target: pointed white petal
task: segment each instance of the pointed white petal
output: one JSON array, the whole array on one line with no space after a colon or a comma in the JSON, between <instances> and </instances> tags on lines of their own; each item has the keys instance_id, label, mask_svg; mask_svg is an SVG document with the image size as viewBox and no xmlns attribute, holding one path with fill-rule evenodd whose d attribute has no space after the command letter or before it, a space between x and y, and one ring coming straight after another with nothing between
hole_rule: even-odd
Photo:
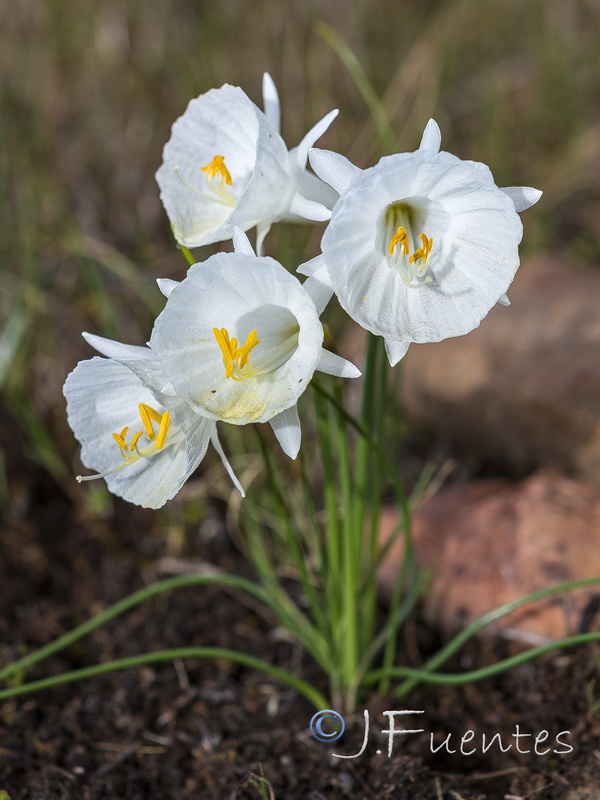
<instances>
[{"instance_id":1,"label":"pointed white petal","mask_svg":"<svg viewBox=\"0 0 600 800\"><path fill-rule=\"evenodd\" d=\"M441 132L439 127L435 120L430 119L426 126L420 143L419 150L424 151L428 151L438 153L440 149L441 141Z\"/></svg>"},{"instance_id":2,"label":"pointed white petal","mask_svg":"<svg viewBox=\"0 0 600 800\"><path fill-rule=\"evenodd\" d=\"M497 303L504 306L510 306L511 304L509 299L507 295L505 294L498 299Z\"/></svg>"},{"instance_id":3,"label":"pointed white petal","mask_svg":"<svg viewBox=\"0 0 600 800\"><path fill-rule=\"evenodd\" d=\"M215 450L220 457L223 465L234 485L238 490L243 498L246 496L243 487L234 472L228 460L218 437L216 423L215 423L213 431L211 435L211 442Z\"/></svg>"},{"instance_id":4,"label":"pointed white petal","mask_svg":"<svg viewBox=\"0 0 600 800\"><path fill-rule=\"evenodd\" d=\"M385 339L385 348L391 366L395 366L404 356L408 350L411 342L405 342L387 339Z\"/></svg>"},{"instance_id":5,"label":"pointed white petal","mask_svg":"<svg viewBox=\"0 0 600 800\"><path fill-rule=\"evenodd\" d=\"M325 266L325 262L323 254L317 256L302 264L297 268L297 272L303 275L309 276L316 272L320 268Z\"/></svg>"},{"instance_id":6,"label":"pointed white petal","mask_svg":"<svg viewBox=\"0 0 600 800\"><path fill-rule=\"evenodd\" d=\"M256 255L260 257L263 253L263 248L264 240L269 232L271 228L271 222L264 222L258 224L256 232Z\"/></svg>"},{"instance_id":7,"label":"pointed white petal","mask_svg":"<svg viewBox=\"0 0 600 800\"><path fill-rule=\"evenodd\" d=\"M339 198L339 194L328 184L314 174L306 169L297 169L296 170L297 187L296 192L303 197L308 200L322 204L328 209L332 209ZM298 222L299 220L291 216L283 217L289 221ZM293 158L293 151L290 151L290 158Z\"/></svg>"},{"instance_id":8,"label":"pointed white petal","mask_svg":"<svg viewBox=\"0 0 600 800\"><path fill-rule=\"evenodd\" d=\"M306 166L307 158L309 150L321 136L325 133L339 112L336 108L327 114L308 131L295 149L296 164L302 169Z\"/></svg>"},{"instance_id":9,"label":"pointed white petal","mask_svg":"<svg viewBox=\"0 0 600 800\"><path fill-rule=\"evenodd\" d=\"M171 279L159 278L157 282L158 287L162 294L168 299L173 290L178 284L179 282Z\"/></svg>"},{"instance_id":10,"label":"pointed white petal","mask_svg":"<svg viewBox=\"0 0 600 800\"><path fill-rule=\"evenodd\" d=\"M329 302L334 292L327 270L323 261L320 267L310 275L302 285L313 301L317 309L319 317Z\"/></svg>"},{"instance_id":11,"label":"pointed white petal","mask_svg":"<svg viewBox=\"0 0 600 800\"><path fill-rule=\"evenodd\" d=\"M323 349L319 360L316 369L321 372L339 377L348 378L355 378L360 377L362 373L355 365L343 358L329 351Z\"/></svg>"},{"instance_id":12,"label":"pointed white petal","mask_svg":"<svg viewBox=\"0 0 600 800\"><path fill-rule=\"evenodd\" d=\"M83 338L97 351L106 356L120 361L124 360L128 361L138 359L152 359L153 355L150 350L146 347L130 345L85 332L82 333Z\"/></svg>"},{"instance_id":13,"label":"pointed white petal","mask_svg":"<svg viewBox=\"0 0 600 800\"><path fill-rule=\"evenodd\" d=\"M515 205L515 210L518 212L524 211L532 206L539 200L543 192L532 187L516 186L518 187L500 187L502 192L509 196Z\"/></svg>"},{"instance_id":14,"label":"pointed white petal","mask_svg":"<svg viewBox=\"0 0 600 800\"><path fill-rule=\"evenodd\" d=\"M324 181L331 186L341 195L345 192L352 181L362 171L343 156L332 151L318 149L312 148L309 153L310 164L317 175Z\"/></svg>"},{"instance_id":15,"label":"pointed white petal","mask_svg":"<svg viewBox=\"0 0 600 800\"><path fill-rule=\"evenodd\" d=\"M248 237L237 225L233 230L233 244L234 252L252 256L256 255L253 249Z\"/></svg>"},{"instance_id":16,"label":"pointed white petal","mask_svg":"<svg viewBox=\"0 0 600 800\"><path fill-rule=\"evenodd\" d=\"M163 386L162 386L160 390L162 394L166 395L168 397L177 397L176 392L171 382L169 382Z\"/></svg>"},{"instance_id":17,"label":"pointed white petal","mask_svg":"<svg viewBox=\"0 0 600 800\"><path fill-rule=\"evenodd\" d=\"M264 111L267 118L276 131L280 132L280 105L279 96L274 82L269 73L265 72L263 76L262 86Z\"/></svg>"},{"instance_id":18,"label":"pointed white petal","mask_svg":"<svg viewBox=\"0 0 600 800\"><path fill-rule=\"evenodd\" d=\"M299 451L301 440L301 429L297 406L294 405L271 419L270 424L284 452L293 459L295 459Z\"/></svg>"},{"instance_id":19,"label":"pointed white petal","mask_svg":"<svg viewBox=\"0 0 600 800\"><path fill-rule=\"evenodd\" d=\"M293 197L289 210L289 213L308 220L321 222L329 220L332 212L320 203L309 200L297 193Z\"/></svg>"}]
</instances>

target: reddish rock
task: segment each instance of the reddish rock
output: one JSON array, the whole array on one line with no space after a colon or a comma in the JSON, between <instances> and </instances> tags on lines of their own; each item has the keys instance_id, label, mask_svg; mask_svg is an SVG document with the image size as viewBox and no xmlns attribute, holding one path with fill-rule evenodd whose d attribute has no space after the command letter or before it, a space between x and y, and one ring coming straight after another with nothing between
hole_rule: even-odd
<instances>
[{"instance_id":1,"label":"reddish rock","mask_svg":"<svg viewBox=\"0 0 600 800\"><path fill-rule=\"evenodd\" d=\"M520 470L546 466L600 486L600 271L578 271L547 259L522 265L509 292L511 307L495 307L476 330L466 336L426 345L412 345L404 360L403 397L405 408L413 420L436 431L459 449Z\"/></svg>"},{"instance_id":2,"label":"reddish rock","mask_svg":"<svg viewBox=\"0 0 600 800\"><path fill-rule=\"evenodd\" d=\"M570 580L600 577L600 490L556 475L540 473L519 484L491 480L447 488L416 508L413 517L413 532L418 560L433 573L426 603L426 612L433 621L454 628L499 606L537 590ZM582 628L596 630L600 627L600 579L597 587L551 598L526 607L502 619L498 624L516 637L535 644L544 639L556 639L579 632ZM399 569L402 547L398 542L392 549L380 572L381 588L388 596ZM382 542L397 523L399 513L389 508L383 516L381 534Z\"/></svg>"}]
</instances>

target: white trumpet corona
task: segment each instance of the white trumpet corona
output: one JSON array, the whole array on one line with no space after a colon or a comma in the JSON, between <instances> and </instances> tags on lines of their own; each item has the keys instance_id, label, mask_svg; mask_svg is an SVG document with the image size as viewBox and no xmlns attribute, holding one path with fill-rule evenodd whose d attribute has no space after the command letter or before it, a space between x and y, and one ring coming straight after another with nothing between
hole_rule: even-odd
<instances>
[{"instance_id":1,"label":"white trumpet corona","mask_svg":"<svg viewBox=\"0 0 600 800\"><path fill-rule=\"evenodd\" d=\"M463 160L440 150L441 133L432 119L426 128L418 151L385 157L374 167L361 171L340 154L314 149L309 152L314 171L340 194L322 241L322 254L298 269L330 287L348 314L364 328L384 338L390 364L398 363L412 342L431 342L465 334L475 328L496 302L507 304L506 292L519 265L518 246L522 237L522 224L517 213L536 203L542 192L528 187L498 188L487 165Z\"/></svg>"},{"instance_id":2,"label":"white trumpet corona","mask_svg":"<svg viewBox=\"0 0 600 800\"><path fill-rule=\"evenodd\" d=\"M190 102L185 112L173 125L171 136L163 151L163 162L156 175L162 201L178 242L187 247L195 247L232 238L234 225L245 231L257 226L257 252L261 250L262 241L272 224L278 220L301 221L323 221L329 219L331 208L337 197L330 187L306 170L307 151L327 129L337 114L334 110L313 127L297 147L289 151L279 132L280 111L278 94L270 75L263 77L264 114L240 88L226 84L201 95Z\"/></svg>"},{"instance_id":3,"label":"white trumpet corona","mask_svg":"<svg viewBox=\"0 0 600 800\"><path fill-rule=\"evenodd\" d=\"M111 492L134 504L157 509L174 496L203 459L210 441L216 448L236 486L243 495L243 489L233 474L218 441L215 422L197 414L178 398L164 395L159 388L165 382L156 359L147 347L130 346L84 333L87 341L99 351L113 357L92 359L80 362L66 380L63 391L67 401L68 422L82 447L81 460L86 467L97 471L91 475L77 477L80 482L102 477Z\"/></svg>"},{"instance_id":4,"label":"white trumpet corona","mask_svg":"<svg viewBox=\"0 0 600 800\"><path fill-rule=\"evenodd\" d=\"M270 422L285 452L295 458L300 445L300 425L296 405L316 370L344 377L357 377L360 373L352 364L322 348L324 330L318 316L321 309L320 286L310 279L303 285L280 264L271 258L254 256L246 236L237 230L235 253L219 253L200 264L193 265L182 283L161 282L161 288L168 297L165 308L156 321L149 344L158 359L168 384L163 390L183 399L204 416L238 425L254 422Z\"/></svg>"}]
</instances>

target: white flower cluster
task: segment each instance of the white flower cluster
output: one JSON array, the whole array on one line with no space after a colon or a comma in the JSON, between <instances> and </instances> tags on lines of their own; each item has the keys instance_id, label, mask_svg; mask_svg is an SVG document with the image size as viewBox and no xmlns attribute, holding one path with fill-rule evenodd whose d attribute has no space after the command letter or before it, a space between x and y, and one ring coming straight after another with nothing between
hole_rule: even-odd
<instances>
[{"instance_id":1,"label":"white flower cluster","mask_svg":"<svg viewBox=\"0 0 600 800\"><path fill-rule=\"evenodd\" d=\"M311 129L296 148L288 150L279 132L280 106L273 80L263 76L264 113L237 87L226 85L195 98L173 126L156 178L177 242L187 248L233 239L234 253L219 253L191 267L184 281L160 280L158 286L167 299L146 347L130 346L84 333L87 342L105 357L80 362L64 383L68 420L82 446L81 461L98 473L78 479L104 478L111 492L141 506L157 508L173 497L202 460L211 441L241 495L242 491L217 438L216 423L269 422L284 451L295 459L301 440L297 403L316 370L342 377L359 377L357 367L324 348L320 314L334 293L347 313L364 328L383 337L391 365L398 363L412 342L436 341L472 331L495 303L509 304L505 294L519 265L518 248L523 229L517 213L537 202L542 192L527 187L497 188L488 167L440 151L441 132L433 119L428 123L418 151L387 156L371 169L360 170L339 154L311 148L338 114L333 110ZM275 221L329 221L322 240L322 254L297 268L307 279L302 284L274 259L262 256L263 239ZM256 227L256 254L244 231ZM307 156L317 176L306 171Z\"/></svg>"}]
</instances>

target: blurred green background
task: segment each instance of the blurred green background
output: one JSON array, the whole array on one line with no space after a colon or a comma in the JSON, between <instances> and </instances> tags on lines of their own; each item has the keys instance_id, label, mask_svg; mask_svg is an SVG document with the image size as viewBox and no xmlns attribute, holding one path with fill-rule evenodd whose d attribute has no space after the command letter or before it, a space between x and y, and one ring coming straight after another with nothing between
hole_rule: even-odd
<instances>
[{"instance_id":1,"label":"blurred green background","mask_svg":"<svg viewBox=\"0 0 600 800\"><path fill-rule=\"evenodd\" d=\"M334 106L342 112L319 145L342 152L363 168L385 153L365 101L348 71L319 30L320 19L347 44L367 72L391 122L397 150L414 150L429 116L434 116L442 128L444 149L490 165L499 185L529 184L545 190L542 202L525 219L524 253L552 251L589 266L597 265L600 248L600 6L599 0L331 0L291 2L280 0L222 0L218 2L119 0L18 0L0 5L0 95L2 219L0 301L0 375L5 423L23 429L26 454L44 466L75 499L90 490L75 484L77 446L66 424L61 384L78 359L92 356L79 334L83 329L141 344L149 337L153 315L162 305L152 279L159 276L183 277L186 262L174 246L154 179L171 126L193 96L226 82L241 85L259 105L262 72L270 71L281 93L283 136L291 147L311 125ZM267 251L278 256L290 269L317 252L322 229L291 229L280 225L267 241ZM0 481L0 500L9 504L6 475Z\"/></svg>"}]
</instances>

